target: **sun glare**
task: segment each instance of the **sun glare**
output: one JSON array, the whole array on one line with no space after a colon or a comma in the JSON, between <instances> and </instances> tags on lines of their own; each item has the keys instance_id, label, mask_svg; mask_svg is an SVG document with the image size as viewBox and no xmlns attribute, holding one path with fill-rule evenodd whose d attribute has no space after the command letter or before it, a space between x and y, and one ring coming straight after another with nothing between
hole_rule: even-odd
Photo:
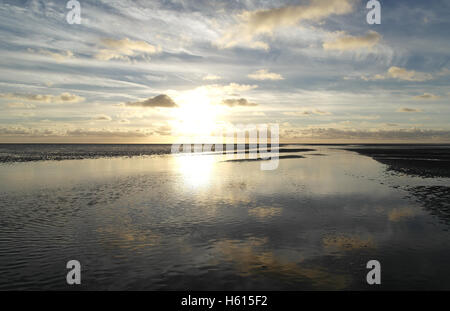
<instances>
[{"instance_id":1,"label":"sun glare","mask_svg":"<svg viewBox=\"0 0 450 311\"><path fill-rule=\"evenodd\" d=\"M213 156L203 155L196 155L189 154L185 155L181 155L174 158L178 170L182 175L184 181L186 185L196 188L199 187L204 187L209 184L213 169L216 162Z\"/></svg>"},{"instance_id":2,"label":"sun glare","mask_svg":"<svg viewBox=\"0 0 450 311\"><path fill-rule=\"evenodd\" d=\"M179 104L179 108L174 110L174 120L172 123L172 127L174 136L196 137L197 136L209 136L213 131L217 129L217 124L222 113L222 109L219 105L215 105L206 90L198 89L186 92L175 98L175 101Z\"/></svg>"}]
</instances>

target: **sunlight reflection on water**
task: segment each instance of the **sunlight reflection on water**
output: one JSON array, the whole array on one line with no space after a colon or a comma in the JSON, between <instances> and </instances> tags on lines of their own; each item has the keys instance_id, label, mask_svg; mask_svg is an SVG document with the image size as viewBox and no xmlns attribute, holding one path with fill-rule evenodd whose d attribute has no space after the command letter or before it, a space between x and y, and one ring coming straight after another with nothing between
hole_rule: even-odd
<instances>
[{"instance_id":1,"label":"sunlight reflection on water","mask_svg":"<svg viewBox=\"0 0 450 311\"><path fill-rule=\"evenodd\" d=\"M302 153L304 159L282 159L276 171L261 171L258 162L223 162L223 157L216 155L188 155L31 162L0 165L0 276L0 289L66 289L65 280L61 275L67 260L78 259L84 267L83 288L100 289L368 289L365 280L365 263L372 258L382 262L384 289L450 288L446 275L450 275L450 241L447 225L422 208L421 204L410 198L403 185L425 185L449 182L445 179L434 180L386 175L384 166L368 157L327 147L315 146L316 151Z\"/></svg>"}]
</instances>

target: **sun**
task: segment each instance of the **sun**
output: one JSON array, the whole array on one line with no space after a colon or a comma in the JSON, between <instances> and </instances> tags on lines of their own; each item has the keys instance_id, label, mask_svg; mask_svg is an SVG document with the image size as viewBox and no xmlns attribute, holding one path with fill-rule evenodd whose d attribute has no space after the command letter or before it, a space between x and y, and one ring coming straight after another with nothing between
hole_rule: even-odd
<instances>
[{"instance_id":1,"label":"sun","mask_svg":"<svg viewBox=\"0 0 450 311\"><path fill-rule=\"evenodd\" d=\"M171 124L174 136L194 137L209 136L217 129L217 125L219 121L219 117L223 114L223 110L220 106L213 103L214 100L205 89L198 89L187 91L174 98L179 106L178 108L174 109L173 122Z\"/></svg>"}]
</instances>

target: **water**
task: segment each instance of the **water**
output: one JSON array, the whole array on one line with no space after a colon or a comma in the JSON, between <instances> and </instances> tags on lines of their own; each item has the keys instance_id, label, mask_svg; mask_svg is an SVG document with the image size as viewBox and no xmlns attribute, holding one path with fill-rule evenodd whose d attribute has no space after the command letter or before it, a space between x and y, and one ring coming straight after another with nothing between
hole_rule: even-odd
<instances>
[{"instance_id":1,"label":"water","mask_svg":"<svg viewBox=\"0 0 450 311\"><path fill-rule=\"evenodd\" d=\"M435 214L408 189L419 186L447 186L448 178L424 178L393 174L386 171L386 166L368 157L334 146L314 146L315 151L296 153L305 157L280 160L278 170L260 171L260 162L225 162L222 155L172 155L162 151L166 145L134 147L128 155L126 146L76 146L83 154L65 145L62 154L79 154L75 157L63 157L51 147L20 147L18 153L10 146L0 152L20 159L16 161L6 160L0 166L0 289L63 290L73 289L66 284L66 262L75 258L82 264L82 285L76 289L105 290L316 290L374 289L366 283L366 263L373 258L381 262L383 283L378 289L450 289L450 247L449 224L446 214ZM47 162L39 154L43 150L53 154ZM23 160L31 154L39 161ZM135 156L138 151L144 156Z\"/></svg>"}]
</instances>

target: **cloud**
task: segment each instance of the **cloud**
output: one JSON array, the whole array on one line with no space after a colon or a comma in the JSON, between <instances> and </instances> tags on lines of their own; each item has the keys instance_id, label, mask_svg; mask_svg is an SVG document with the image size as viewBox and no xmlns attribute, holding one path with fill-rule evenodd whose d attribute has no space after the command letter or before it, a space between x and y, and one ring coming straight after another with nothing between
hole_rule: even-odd
<instances>
[{"instance_id":1,"label":"cloud","mask_svg":"<svg viewBox=\"0 0 450 311\"><path fill-rule=\"evenodd\" d=\"M200 92L205 92L209 94L213 97L216 96L216 97L223 96L239 96L236 93L249 91L258 88L258 85L253 85L233 83L232 83L225 85L213 84L201 86L195 89Z\"/></svg>"},{"instance_id":2,"label":"cloud","mask_svg":"<svg viewBox=\"0 0 450 311\"><path fill-rule=\"evenodd\" d=\"M236 92L242 92L258 88L258 85L248 85L244 84L230 83L230 84L223 86L218 86L218 88L223 90L223 91L227 93Z\"/></svg>"},{"instance_id":3,"label":"cloud","mask_svg":"<svg viewBox=\"0 0 450 311\"><path fill-rule=\"evenodd\" d=\"M439 76L445 76L450 74L450 70L448 68L444 68L436 74Z\"/></svg>"},{"instance_id":4,"label":"cloud","mask_svg":"<svg viewBox=\"0 0 450 311\"><path fill-rule=\"evenodd\" d=\"M21 126L11 126L13 127L8 127L0 128L0 136L15 136L28 137L49 136L53 136L57 134L54 130L50 129L40 128L28 128Z\"/></svg>"},{"instance_id":5,"label":"cloud","mask_svg":"<svg viewBox=\"0 0 450 311\"><path fill-rule=\"evenodd\" d=\"M139 53L148 54L153 54L158 53L161 51L160 47L153 46L144 41L133 41L127 38L119 40L111 39L102 39L101 44L106 48L101 50L94 56L99 60L107 61L108 60L114 59L129 60L129 56L133 56Z\"/></svg>"},{"instance_id":6,"label":"cloud","mask_svg":"<svg viewBox=\"0 0 450 311\"><path fill-rule=\"evenodd\" d=\"M162 136L168 136L172 134L172 130L170 126L168 125L164 125L159 127L154 131L158 134Z\"/></svg>"},{"instance_id":7,"label":"cloud","mask_svg":"<svg viewBox=\"0 0 450 311\"><path fill-rule=\"evenodd\" d=\"M171 108L178 107L178 105L168 96L164 94L163 94L156 96L143 101L135 102L130 102L126 103L126 106L143 107L149 107L154 108L158 107L165 108Z\"/></svg>"},{"instance_id":8,"label":"cloud","mask_svg":"<svg viewBox=\"0 0 450 311\"><path fill-rule=\"evenodd\" d=\"M100 130L80 129L76 129L74 130L70 130L66 132L66 136L83 137L146 137L150 135L152 134L150 133L146 133L139 130L132 131L112 130L108 130L104 129Z\"/></svg>"},{"instance_id":9,"label":"cloud","mask_svg":"<svg viewBox=\"0 0 450 311\"><path fill-rule=\"evenodd\" d=\"M248 100L244 98L239 98L241 99L227 99L222 101L221 104L224 105L231 107L240 106L256 106L259 104L248 102Z\"/></svg>"},{"instance_id":10,"label":"cloud","mask_svg":"<svg viewBox=\"0 0 450 311\"><path fill-rule=\"evenodd\" d=\"M72 94L65 92L67 93L62 93L62 94L53 98L54 101L65 102L71 102L71 103L83 101L84 99L85 98Z\"/></svg>"},{"instance_id":11,"label":"cloud","mask_svg":"<svg viewBox=\"0 0 450 311\"><path fill-rule=\"evenodd\" d=\"M257 36L263 34L271 34L280 27L291 27L296 25L302 21L312 21L317 22L333 15L343 15L353 11L356 0L311 0L308 5L286 6L276 8L251 11L245 11L238 16L237 15L238 23L223 35L223 36L216 44L221 48L230 48L240 44L245 44L252 48L257 48L268 49L267 44L263 42L253 39Z\"/></svg>"},{"instance_id":12,"label":"cloud","mask_svg":"<svg viewBox=\"0 0 450 311\"><path fill-rule=\"evenodd\" d=\"M416 82L421 82L433 79L434 78L432 74L423 72L420 72L412 70L408 70L405 68L393 66L388 69L387 74L377 74L373 76L361 76L361 80L362 79L366 81L381 80L392 78L400 80Z\"/></svg>"},{"instance_id":13,"label":"cloud","mask_svg":"<svg viewBox=\"0 0 450 311\"><path fill-rule=\"evenodd\" d=\"M68 137L90 137L113 138L126 138L147 137L152 135L153 133L149 131L136 130L132 130L128 131L119 129L73 129L65 131L55 131L52 129L41 128L39 129L34 128L16 127L5 127L0 129L0 136L21 137L42 137L46 136L61 137L61 138Z\"/></svg>"},{"instance_id":14,"label":"cloud","mask_svg":"<svg viewBox=\"0 0 450 311\"><path fill-rule=\"evenodd\" d=\"M417 72L413 70L408 70L404 68L394 66L389 68L388 73L390 77L408 81L419 81L419 82L423 81L430 80L433 78L431 74L427 73L419 72Z\"/></svg>"},{"instance_id":15,"label":"cloud","mask_svg":"<svg viewBox=\"0 0 450 311\"><path fill-rule=\"evenodd\" d=\"M55 96L55 95L30 94L22 94L14 93L0 94L0 98L8 99L13 100L18 100L33 101L47 103L75 103L80 102L85 100L85 98L77 95L65 92Z\"/></svg>"},{"instance_id":16,"label":"cloud","mask_svg":"<svg viewBox=\"0 0 450 311\"><path fill-rule=\"evenodd\" d=\"M35 54L38 54L51 57L56 60L59 61L63 61L74 57L74 54L70 51L62 51L54 52L47 50L42 49L36 50L30 48L29 47L28 52Z\"/></svg>"},{"instance_id":17,"label":"cloud","mask_svg":"<svg viewBox=\"0 0 450 311\"><path fill-rule=\"evenodd\" d=\"M15 103L9 103L6 105L10 108L17 109L32 109L36 108L36 105L32 104L27 104L19 102Z\"/></svg>"},{"instance_id":18,"label":"cloud","mask_svg":"<svg viewBox=\"0 0 450 311\"><path fill-rule=\"evenodd\" d=\"M430 93L424 93L424 94L416 96L413 97L414 100L435 100L440 98L440 97Z\"/></svg>"},{"instance_id":19,"label":"cloud","mask_svg":"<svg viewBox=\"0 0 450 311\"><path fill-rule=\"evenodd\" d=\"M216 75L211 75L209 74L205 76L204 75L203 80L209 81L213 81L223 79L220 76Z\"/></svg>"},{"instance_id":20,"label":"cloud","mask_svg":"<svg viewBox=\"0 0 450 311\"><path fill-rule=\"evenodd\" d=\"M361 76L361 79L366 81L383 80L387 78L386 75L381 74L377 74L373 76Z\"/></svg>"},{"instance_id":21,"label":"cloud","mask_svg":"<svg viewBox=\"0 0 450 311\"><path fill-rule=\"evenodd\" d=\"M33 132L29 129L27 129L19 127L10 127L8 128L0 128L0 134L1 136L18 135L31 135L32 133Z\"/></svg>"},{"instance_id":22,"label":"cloud","mask_svg":"<svg viewBox=\"0 0 450 311\"><path fill-rule=\"evenodd\" d=\"M248 75L249 78L256 80L283 80L284 78L280 74L268 72L267 70L263 69L262 69Z\"/></svg>"},{"instance_id":23,"label":"cloud","mask_svg":"<svg viewBox=\"0 0 450 311\"><path fill-rule=\"evenodd\" d=\"M374 31L369 31L363 36L344 36L339 38L334 41L324 42L322 47L326 50L339 50L343 51L350 50L356 50L364 48L371 48L378 44L382 37L380 34Z\"/></svg>"},{"instance_id":24,"label":"cloud","mask_svg":"<svg viewBox=\"0 0 450 311\"><path fill-rule=\"evenodd\" d=\"M418 112L422 112L422 110L420 109L411 108L403 107L404 108L400 108L396 111L399 112L404 112L411 113Z\"/></svg>"},{"instance_id":25,"label":"cloud","mask_svg":"<svg viewBox=\"0 0 450 311\"><path fill-rule=\"evenodd\" d=\"M314 110L305 110L289 112L283 112L284 115L290 116L294 116L298 117L303 116L322 115L331 115L331 113L329 112L324 111L316 109L312 109Z\"/></svg>"},{"instance_id":26,"label":"cloud","mask_svg":"<svg viewBox=\"0 0 450 311\"><path fill-rule=\"evenodd\" d=\"M94 119L94 120L101 121L110 121L113 119L109 116L107 115L103 115L104 114L100 115L97 115Z\"/></svg>"},{"instance_id":27,"label":"cloud","mask_svg":"<svg viewBox=\"0 0 450 311\"><path fill-rule=\"evenodd\" d=\"M450 130L444 130L416 129L418 128L389 130L379 129L368 130L358 129L318 128L305 128L301 129L293 129L285 130L281 133L283 138L296 139L307 139L344 140L356 140L360 141L367 140L371 141L376 140L397 140L401 141L406 140L420 140L427 141L431 140L440 141L450 141Z\"/></svg>"}]
</instances>

